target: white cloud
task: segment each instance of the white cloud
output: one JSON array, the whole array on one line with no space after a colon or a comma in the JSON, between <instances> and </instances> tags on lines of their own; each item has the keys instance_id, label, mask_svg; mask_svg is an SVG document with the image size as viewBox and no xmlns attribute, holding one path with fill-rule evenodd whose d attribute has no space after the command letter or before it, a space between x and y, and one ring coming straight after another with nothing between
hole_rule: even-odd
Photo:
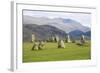
<instances>
[{"instance_id":1,"label":"white cloud","mask_svg":"<svg viewBox=\"0 0 100 73\"><path fill-rule=\"evenodd\" d=\"M24 10L23 13L23 15L26 15L36 17L42 17L55 18L64 18L69 19L69 18L77 21L81 23L82 25L90 27L91 25L91 14L83 13L78 13L64 12L56 12L42 11L32 11L28 10L30 11L26 10L28 11Z\"/></svg>"}]
</instances>

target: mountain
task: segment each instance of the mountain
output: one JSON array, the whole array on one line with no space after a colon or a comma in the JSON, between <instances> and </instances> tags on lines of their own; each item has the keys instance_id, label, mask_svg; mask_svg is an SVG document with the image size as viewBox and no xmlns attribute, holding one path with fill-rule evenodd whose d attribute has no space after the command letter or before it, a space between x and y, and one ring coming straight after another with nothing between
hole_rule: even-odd
<instances>
[{"instance_id":1,"label":"mountain","mask_svg":"<svg viewBox=\"0 0 100 73\"><path fill-rule=\"evenodd\" d=\"M52 36L58 35L60 38L64 38L67 34L63 31L55 27L48 25L43 25L29 24L24 24L23 27L23 41L31 41L31 37L32 33L34 34L37 40L45 40L51 37Z\"/></svg>"},{"instance_id":2,"label":"mountain","mask_svg":"<svg viewBox=\"0 0 100 73\"><path fill-rule=\"evenodd\" d=\"M91 37L91 31L84 32L79 30L73 30L75 31L71 31L69 34L72 38L76 39L80 39L80 36L83 35L84 35L86 39L90 39Z\"/></svg>"},{"instance_id":3,"label":"mountain","mask_svg":"<svg viewBox=\"0 0 100 73\"><path fill-rule=\"evenodd\" d=\"M86 36L91 36L91 31L88 31L86 32L85 33Z\"/></svg>"},{"instance_id":4,"label":"mountain","mask_svg":"<svg viewBox=\"0 0 100 73\"><path fill-rule=\"evenodd\" d=\"M85 33L79 30L73 30L75 31L71 31L69 34L69 35L74 36L80 36Z\"/></svg>"},{"instance_id":5,"label":"mountain","mask_svg":"<svg viewBox=\"0 0 100 73\"><path fill-rule=\"evenodd\" d=\"M44 25L48 25L53 26L61 30L66 32L67 33L71 32L72 31L79 30L83 32L87 32L90 31L90 28L82 25L82 24L77 21L72 19L58 18L54 18L50 19L52 18L42 17L35 17L23 15L23 24L31 24Z\"/></svg>"}]
</instances>

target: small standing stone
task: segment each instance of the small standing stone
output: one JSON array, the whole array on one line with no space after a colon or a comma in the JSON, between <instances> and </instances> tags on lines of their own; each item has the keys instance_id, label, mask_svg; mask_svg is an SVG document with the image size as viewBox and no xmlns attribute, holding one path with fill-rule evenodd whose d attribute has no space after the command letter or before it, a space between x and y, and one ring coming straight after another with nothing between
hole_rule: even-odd
<instances>
[{"instance_id":1,"label":"small standing stone","mask_svg":"<svg viewBox=\"0 0 100 73\"><path fill-rule=\"evenodd\" d=\"M81 35L80 40L80 42L76 44L81 46L84 45L85 41L85 39L84 35Z\"/></svg>"},{"instance_id":2,"label":"small standing stone","mask_svg":"<svg viewBox=\"0 0 100 73\"><path fill-rule=\"evenodd\" d=\"M85 42L85 38L83 34L80 39L81 44L84 44Z\"/></svg>"},{"instance_id":3,"label":"small standing stone","mask_svg":"<svg viewBox=\"0 0 100 73\"><path fill-rule=\"evenodd\" d=\"M42 40L39 44L39 48L40 50L44 48L44 44L45 44Z\"/></svg>"},{"instance_id":4,"label":"small standing stone","mask_svg":"<svg viewBox=\"0 0 100 73\"><path fill-rule=\"evenodd\" d=\"M67 35L66 40L67 43L71 42L70 37L71 36Z\"/></svg>"}]
</instances>

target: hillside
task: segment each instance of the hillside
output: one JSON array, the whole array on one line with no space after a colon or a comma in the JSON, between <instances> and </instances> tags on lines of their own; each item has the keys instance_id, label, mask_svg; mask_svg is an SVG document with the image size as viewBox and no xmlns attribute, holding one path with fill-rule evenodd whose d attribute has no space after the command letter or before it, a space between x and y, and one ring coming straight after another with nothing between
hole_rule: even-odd
<instances>
[{"instance_id":1,"label":"hillside","mask_svg":"<svg viewBox=\"0 0 100 73\"><path fill-rule=\"evenodd\" d=\"M67 34L63 31L55 27L48 25L43 25L29 24L24 24L23 27L23 41L31 41L31 37L32 33L34 34L37 40L43 40L47 39L52 36L58 35L60 38L64 38Z\"/></svg>"}]
</instances>

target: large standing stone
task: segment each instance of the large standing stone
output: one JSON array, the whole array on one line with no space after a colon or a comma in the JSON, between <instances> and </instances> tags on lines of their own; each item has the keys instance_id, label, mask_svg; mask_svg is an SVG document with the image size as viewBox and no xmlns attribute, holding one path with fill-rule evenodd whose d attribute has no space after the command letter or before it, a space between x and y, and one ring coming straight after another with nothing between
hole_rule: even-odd
<instances>
[{"instance_id":1,"label":"large standing stone","mask_svg":"<svg viewBox=\"0 0 100 73\"><path fill-rule=\"evenodd\" d=\"M55 42L58 42L59 40L59 38L56 34L55 38Z\"/></svg>"},{"instance_id":2,"label":"large standing stone","mask_svg":"<svg viewBox=\"0 0 100 73\"><path fill-rule=\"evenodd\" d=\"M32 34L32 40L30 41L34 42L35 40L35 36L36 35Z\"/></svg>"},{"instance_id":3,"label":"large standing stone","mask_svg":"<svg viewBox=\"0 0 100 73\"><path fill-rule=\"evenodd\" d=\"M58 48L65 48L65 45L63 40L60 40L58 43Z\"/></svg>"},{"instance_id":4,"label":"large standing stone","mask_svg":"<svg viewBox=\"0 0 100 73\"><path fill-rule=\"evenodd\" d=\"M37 42L35 42L32 48L32 50L38 50L39 48L39 43Z\"/></svg>"}]
</instances>

